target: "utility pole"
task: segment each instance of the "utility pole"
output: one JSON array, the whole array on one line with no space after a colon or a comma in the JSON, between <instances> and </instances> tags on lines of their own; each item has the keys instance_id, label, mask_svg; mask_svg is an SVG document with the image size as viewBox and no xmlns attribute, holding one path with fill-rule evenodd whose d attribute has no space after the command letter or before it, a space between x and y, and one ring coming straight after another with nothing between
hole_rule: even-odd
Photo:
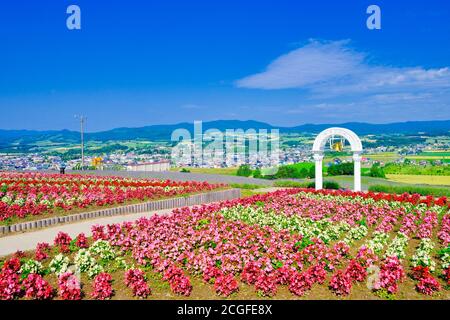
<instances>
[{"instance_id":1,"label":"utility pole","mask_svg":"<svg viewBox=\"0 0 450 320\"><path fill-rule=\"evenodd\" d=\"M76 116L74 117L79 118L80 122L80 126L81 144L81 157L82 159L81 170L84 170L85 165L84 152L84 131L85 123L87 119L85 116L81 115L80 116Z\"/></svg>"}]
</instances>

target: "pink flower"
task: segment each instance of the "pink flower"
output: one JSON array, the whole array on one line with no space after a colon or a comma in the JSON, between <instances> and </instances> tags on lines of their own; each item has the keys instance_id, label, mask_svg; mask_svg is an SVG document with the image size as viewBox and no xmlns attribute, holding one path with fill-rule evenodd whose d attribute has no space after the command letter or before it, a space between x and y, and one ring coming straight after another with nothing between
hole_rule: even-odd
<instances>
[{"instance_id":1,"label":"pink flower","mask_svg":"<svg viewBox=\"0 0 450 320\"><path fill-rule=\"evenodd\" d=\"M216 291L217 294L220 295L227 297L236 292L239 290L239 286L237 281L236 280L233 276L234 275L228 274L230 275L222 275L217 278L215 282L214 287Z\"/></svg>"},{"instance_id":2,"label":"pink flower","mask_svg":"<svg viewBox=\"0 0 450 320\"><path fill-rule=\"evenodd\" d=\"M72 272L67 272L59 276L58 282L60 294L60 297L64 300L81 300L82 298L81 285L79 281Z\"/></svg>"},{"instance_id":3,"label":"pink flower","mask_svg":"<svg viewBox=\"0 0 450 320\"><path fill-rule=\"evenodd\" d=\"M114 292L112 288L112 276L106 273L101 273L95 277L94 280L92 297L97 300L106 300L111 298L112 297Z\"/></svg>"},{"instance_id":4,"label":"pink flower","mask_svg":"<svg viewBox=\"0 0 450 320\"><path fill-rule=\"evenodd\" d=\"M18 274L14 273L11 269L5 269L0 275L0 300L13 300L19 297L21 290L20 282Z\"/></svg>"},{"instance_id":5,"label":"pink flower","mask_svg":"<svg viewBox=\"0 0 450 320\"><path fill-rule=\"evenodd\" d=\"M375 282L374 289L378 290L382 288L386 289L390 294L396 293L398 289L398 283L403 281L404 277L405 277L405 273L401 264L397 257L388 257L382 262L380 270L378 282Z\"/></svg>"},{"instance_id":6,"label":"pink flower","mask_svg":"<svg viewBox=\"0 0 450 320\"><path fill-rule=\"evenodd\" d=\"M447 269L443 271L443 275L445 280L447 283L447 285L450 285L450 267L448 268Z\"/></svg>"},{"instance_id":7,"label":"pink flower","mask_svg":"<svg viewBox=\"0 0 450 320\"><path fill-rule=\"evenodd\" d=\"M48 300L52 298L54 294L54 290L53 289L48 282L44 280L42 276L35 274L29 274L27 278L23 282L22 284L25 290L25 296L30 299L43 300Z\"/></svg>"}]
</instances>

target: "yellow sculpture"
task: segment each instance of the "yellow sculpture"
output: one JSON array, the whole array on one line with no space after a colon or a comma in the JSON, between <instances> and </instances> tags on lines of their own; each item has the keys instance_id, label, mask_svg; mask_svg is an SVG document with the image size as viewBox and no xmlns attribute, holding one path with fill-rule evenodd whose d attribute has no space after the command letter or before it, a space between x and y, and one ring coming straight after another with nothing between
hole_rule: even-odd
<instances>
[{"instance_id":1,"label":"yellow sculpture","mask_svg":"<svg viewBox=\"0 0 450 320\"><path fill-rule=\"evenodd\" d=\"M96 167L98 167L102 165L103 163L103 158L99 157L96 157L92 159L92 165Z\"/></svg>"}]
</instances>

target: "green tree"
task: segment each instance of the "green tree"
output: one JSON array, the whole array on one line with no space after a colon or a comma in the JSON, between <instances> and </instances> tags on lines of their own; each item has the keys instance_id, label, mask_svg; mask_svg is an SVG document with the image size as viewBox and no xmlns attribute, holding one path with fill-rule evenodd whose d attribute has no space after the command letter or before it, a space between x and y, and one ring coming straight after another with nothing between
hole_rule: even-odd
<instances>
[{"instance_id":1,"label":"green tree","mask_svg":"<svg viewBox=\"0 0 450 320\"><path fill-rule=\"evenodd\" d=\"M329 167L327 173L328 171L328 175L332 176L345 175L353 175L354 173L354 164L352 163L343 163L339 164L334 164Z\"/></svg>"},{"instance_id":2,"label":"green tree","mask_svg":"<svg viewBox=\"0 0 450 320\"><path fill-rule=\"evenodd\" d=\"M308 176L309 178L314 179L315 177L315 165L313 166L309 169Z\"/></svg>"},{"instance_id":3,"label":"green tree","mask_svg":"<svg viewBox=\"0 0 450 320\"><path fill-rule=\"evenodd\" d=\"M385 171L384 173L383 167L382 169L378 163L375 163L371 168L369 174L370 177L386 178Z\"/></svg>"},{"instance_id":4,"label":"green tree","mask_svg":"<svg viewBox=\"0 0 450 320\"><path fill-rule=\"evenodd\" d=\"M304 168L302 168L299 173L299 178L303 179L308 177L309 173L308 169Z\"/></svg>"}]
</instances>

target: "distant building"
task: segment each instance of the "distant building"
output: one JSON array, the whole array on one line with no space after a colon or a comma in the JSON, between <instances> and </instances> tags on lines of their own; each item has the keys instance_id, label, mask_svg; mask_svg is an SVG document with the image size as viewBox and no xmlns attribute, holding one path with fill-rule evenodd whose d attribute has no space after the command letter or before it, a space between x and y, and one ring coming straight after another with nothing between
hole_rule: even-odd
<instances>
[{"instance_id":1,"label":"distant building","mask_svg":"<svg viewBox=\"0 0 450 320\"><path fill-rule=\"evenodd\" d=\"M132 171L151 172L162 172L169 171L170 169L170 161L160 161L158 162L147 163L128 165L127 167L127 171Z\"/></svg>"}]
</instances>

